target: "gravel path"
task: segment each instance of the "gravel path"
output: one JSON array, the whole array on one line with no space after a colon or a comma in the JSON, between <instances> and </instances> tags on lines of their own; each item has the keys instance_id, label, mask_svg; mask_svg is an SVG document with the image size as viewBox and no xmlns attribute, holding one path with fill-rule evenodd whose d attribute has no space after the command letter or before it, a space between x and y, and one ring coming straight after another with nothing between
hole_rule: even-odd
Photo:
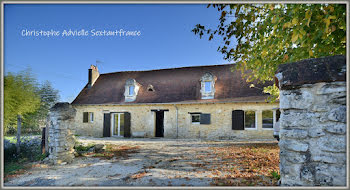
<instances>
[{"instance_id":1,"label":"gravel path","mask_svg":"<svg viewBox=\"0 0 350 190\"><path fill-rule=\"evenodd\" d=\"M220 165L220 158L216 158L209 147L218 147L227 146L235 144L260 143L277 143L274 141L235 142L229 141L210 141L175 139L127 139L105 138L97 138L79 137L78 140L83 143L93 143L98 144L105 143L118 145L139 146L138 152L129 155L127 159L118 159L107 160L89 157L77 157L72 164L53 166L44 165L31 169L25 174L11 179L3 185L8 186L209 186L215 176L208 168Z\"/></svg>"}]
</instances>

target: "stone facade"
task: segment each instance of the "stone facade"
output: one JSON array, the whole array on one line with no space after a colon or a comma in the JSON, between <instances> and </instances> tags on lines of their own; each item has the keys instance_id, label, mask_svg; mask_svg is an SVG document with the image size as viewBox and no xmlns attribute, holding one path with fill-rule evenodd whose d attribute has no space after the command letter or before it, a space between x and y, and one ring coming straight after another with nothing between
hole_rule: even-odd
<instances>
[{"instance_id":1,"label":"stone facade","mask_svg":"<svg viewBox=\"0 0 350 190\"><path fill-rule=\"evenodd\" d=\"M74 118L76 126L76 134L87 136L102 137L103 133L103 114L113 112L129 112L131 115L131 133L133 137L139 136L146 137L155 137L155 123L156 113L150 110L169 110L164 112L164 138L190 138L219 139L273 139L273 129L262 129L262 110L271 110L274 108L278 108L278 103L259 103L209 103L203 104L199 103L187 104L175 104L125 105L74 105L74 107L77 111L76 117ZM256 116L257 130L232 130L232 110L252 110L256 111ZM197 112L206 113L211 115L211 122L209 125L199 124L192 124L190 112ZM95 117L93 122L83 123L83 112L93 112Z\"/></svg>"},{"instance_id":2,"label":"stone facade","mask_svg":"<svg viewBox=\"0 0 350 190\"><path fill-rule=\"evenodd\" d=\"M69 163L73 161L74 155L74 143L75 145L74 128L75 128L74 119L76 111L69 103L56 103L50 110L49 116L50 120L49 131L49 161L54 164Z\"/></svg>"},{"instance_id":3,"label":"stone facade","mask_svg":"<svg viewBox=\"0 0 350 190\"><path fill-rule=\"evenodd\" d=\"M347 177L346 168L346 95L347 95L345 78L346 74L346 63L344 55L324 58L307 60L300 62L282 65L279 70L277 75L280 91L280 107L281 111L280 124L280 163L281 185L286 186L345 186ZM308 73L307 76L300 75L301 72ZM314 73L315 77L311 77Z\"/></svg>"}]
</instances>

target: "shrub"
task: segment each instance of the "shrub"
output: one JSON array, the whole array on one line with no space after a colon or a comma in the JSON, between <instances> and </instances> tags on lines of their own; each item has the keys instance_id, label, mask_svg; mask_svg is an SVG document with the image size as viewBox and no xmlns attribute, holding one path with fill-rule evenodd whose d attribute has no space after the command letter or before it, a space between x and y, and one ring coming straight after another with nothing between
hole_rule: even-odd
<instances>
[{"instance_id":1,"label":"shrub","mask_svg":"<svg viewBox=\"0 0 350 190\"><path fill-rule=\"evenodd\" d=\"M271 172L272 177L278 180L280 179L280 174L278 172L274 171Z\"/></svg>"}]
</instances>

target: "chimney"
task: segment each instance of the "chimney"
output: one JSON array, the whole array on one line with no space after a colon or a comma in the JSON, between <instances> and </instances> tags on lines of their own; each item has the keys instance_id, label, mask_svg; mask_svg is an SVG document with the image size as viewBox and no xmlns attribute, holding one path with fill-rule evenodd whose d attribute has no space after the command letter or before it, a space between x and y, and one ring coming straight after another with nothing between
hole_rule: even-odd
<instances>
[{"instance_id":1,"label":"chimney","mask_svg":"<svg viewBox=\"0 0 350 190\"><path fill-rule=\"evenodd\" d=\"M101 74L99 74L97 66L93 65L91 65L89 70L88 68L88 88L91 88L99 76Z\"/></svg>"}]
</instances>

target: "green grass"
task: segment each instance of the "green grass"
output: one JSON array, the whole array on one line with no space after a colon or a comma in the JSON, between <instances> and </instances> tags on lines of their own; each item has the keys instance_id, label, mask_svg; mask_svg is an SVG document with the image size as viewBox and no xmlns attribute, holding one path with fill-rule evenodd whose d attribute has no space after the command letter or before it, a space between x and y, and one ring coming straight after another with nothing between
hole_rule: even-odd
<instances>
[{"instance_id":1,"label":"green grass","mask_svg":"<svg viewBox=\"0 0 350 190\"><path fill-rule=\"evenodd\" d=\"M94 144L82 145L83 144L78 144L75 146L75 150L78 152L83 151L87 151L91 148L95 146Z\"/></svg>"},{"instance_id":2,"label":"green grass","mask_svg":"<svg viewBox=\"0 0 350 190\"><path fill-rule=\"evenodd\" d=\"M4 167L4 172L5 176L8 175L14 174L17 171L24 168L24 164L23 163L13 162L5 162Z\"/></svg>"},{"instance_id":3,"label":"green grass","mask_svg":"<svg viewBox=\"0 0 350 190\"><path fill-rule=\"evenodd\" d=\"M278 180L280 179L280 174L278 172L274 171L271 172L272 177Z\"/></svg>"}]
</instances>

